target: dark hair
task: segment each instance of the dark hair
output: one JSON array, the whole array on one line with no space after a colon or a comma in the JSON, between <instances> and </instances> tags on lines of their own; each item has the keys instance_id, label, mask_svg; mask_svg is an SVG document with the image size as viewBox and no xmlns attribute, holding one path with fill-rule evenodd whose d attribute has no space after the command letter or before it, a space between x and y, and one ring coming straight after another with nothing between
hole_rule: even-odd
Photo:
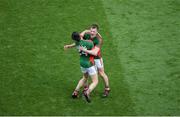
<instances>
[{"instance_id":1,"label":"dark hair","mask_svg":"<svg viewBox=\"0 0 180 117\"><path fill-rule=\"evenodd\" d=\"M80 36L78 32L73 32L71 36L73 40L78 41L80 41Z\"/></svg>"},{"instance_id":2,"label":"dark hair","mask_svg":"<svg viewBox=\"0 0 180 117\"><path fill-rule=\"evenodd\" d=\"M99 28L98 24L92 24L91 27L92 28L94 29L95 27L98 31L99 29Z\"/></svg>"}]
</instances>

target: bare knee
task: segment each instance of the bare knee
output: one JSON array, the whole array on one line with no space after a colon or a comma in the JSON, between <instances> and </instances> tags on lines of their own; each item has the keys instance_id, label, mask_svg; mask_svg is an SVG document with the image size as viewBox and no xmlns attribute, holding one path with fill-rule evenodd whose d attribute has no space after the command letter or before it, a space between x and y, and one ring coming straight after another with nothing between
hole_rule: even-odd
<instances>
[{"instance_id":1,"label":"bare knee","mask_svg":"<svg viewBox=\"0 0 180 117\"><path fill-rule=\"evenodd\" d=\"M101 68L98 72L101 77L104 77L105 73L103 69L102 71Z\"/></svg>"},{"instance_id":2,"label":"bare knee","mask_svg":"<svg viewBox=\"0 0 180 117\"><path fill-rule=\"evenodd\" d=\"M88 79L84 77L80 79L82 80L78 81L81 82L85 83L87 80Z\"/></svg>"},{"instance_id":3,"label":"bare knee","mask_svg":"<svg viewBox=\"0 0 180 117\"><path fill-rule=\"evenodd\" d=\"M96 83L94 84L98 84L99 80L98 82L98 79L92 82Z\"/></svg>"},{"instance_id":4,"label":"bare knee","mask_svg":"<svg viewBox=\"0 0 180 117\"><path fill-rule=\"evenodd\" d=\"M92 81L96 86L98 83L98 79L97 75L96 75L92 77Z\"/></svg>"}]
</instances>

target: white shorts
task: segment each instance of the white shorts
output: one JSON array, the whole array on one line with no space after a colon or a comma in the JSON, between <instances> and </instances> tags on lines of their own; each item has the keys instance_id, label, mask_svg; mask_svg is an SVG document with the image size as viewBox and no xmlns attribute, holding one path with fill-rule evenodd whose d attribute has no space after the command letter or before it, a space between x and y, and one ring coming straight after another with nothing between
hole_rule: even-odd
<instances>
[{"instance_id":1,"label":"white shorts","mask_svg":"<svg viewBox=\"0 0 180 117\"><path fill-rule=\"evenodd\" d=\"M95 66L91 66L93 67L85 68L81 67L82 74L83 73L88 73L88 75L91 75L89 76L97 74L97 72Z\"/></svg>"},{"instance_id":2,"label":"white shorts","mask_svg":"<svg viewBox=\"0 0 180 117\"><path fill-rule=\"evenodd\" d=\"M95 65L97 69L100 69L104 67L103 63L103 59L101 58L99 59L94 59Z\"/></svg>"}]
</instances>

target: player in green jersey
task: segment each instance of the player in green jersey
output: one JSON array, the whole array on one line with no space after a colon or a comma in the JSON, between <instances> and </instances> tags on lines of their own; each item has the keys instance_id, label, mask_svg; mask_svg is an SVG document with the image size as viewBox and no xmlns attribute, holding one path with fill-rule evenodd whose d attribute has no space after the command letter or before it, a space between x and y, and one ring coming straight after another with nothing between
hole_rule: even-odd
<instances>
[{"instance_id":1,"label":"player in green jersey","mask_svg":"<svg viewBox=\"0 0 180 117\"><path fill-rule=\"evenodd\" d=\"M98 78L96 70L94 64L94 56L91 55L84 52L80 50L79 49L80 57L80 64L81 70L84 76L85 76L87 77L83 77L79 82L74 91L72 95L73 98L76 98L78 93L80 89L87 81L88 76L90 76L92 81L92 82L89 86L88 90L87 90L83 92L85 97L88 102L90 102L90 98L89 96L90 94L97 85L98 83ZM80 39L80 37L79 33L75 32L72 33L72 38L75 42L75 45L80 48L82 47L88 49L86 50L90 50L93 49L94 45L92 41L90 40L84 40Z\"/></svg>"}]
</instances>

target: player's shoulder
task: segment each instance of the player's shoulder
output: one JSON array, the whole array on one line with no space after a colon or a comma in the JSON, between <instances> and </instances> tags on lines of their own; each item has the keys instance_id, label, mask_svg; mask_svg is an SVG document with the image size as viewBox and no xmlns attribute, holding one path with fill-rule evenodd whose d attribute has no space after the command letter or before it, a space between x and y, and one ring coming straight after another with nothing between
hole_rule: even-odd
<instances>
[{"instance_id":1,"label":"player's shoulder","mask_svg":"<svg viewBox=\"0 0 180 117\"><path fill-rule=\"evenodd\" d=\"M81 45L85 46L89 48L94 47L94 43L90 40L82 40L81 43Z\"/></svg>"},{"instance_id":2,"label":"player's shoulder","mask_svg":"<svg viewBox=\"0 0 180 117\"><path fill-rule=\"evenodd\" d=\"M97 37L96 36L93 40L93 41L97 42L95 41L99 42L102 41Z\"/></svg>"},{"instance_id":3,"label":"player's shoulder","mask_svg":"<svg viewBox=\"0 0 180 117\"><path fill-rule=\"evenodd\" d=\"M91 35L87 33L85 33L83 39L90 39L91 37Z\"/></svg>"},{"instance_id":4,"label":"player's shoulder","mask_svg":"<svg viewBox=\"0 0 180 117\"><path fill-rule=\"evenodd\" d=\"M99 33L96 35L96 38L100 41L104 40L102 38L102 36L98 35Z\"/></svg>"},{"instance_id":5,"label":"player's shoulder","mask_svg":"<svg viewBox=\"0 0 180 117\"><path fill-rule=\"evenodd\" d=\"M103 43L103 39L101 35L97 35L96 38L96 39L101 45ZM99 33L98 32L98 34L99 34Z\"/></svg>"}]
</instances>

